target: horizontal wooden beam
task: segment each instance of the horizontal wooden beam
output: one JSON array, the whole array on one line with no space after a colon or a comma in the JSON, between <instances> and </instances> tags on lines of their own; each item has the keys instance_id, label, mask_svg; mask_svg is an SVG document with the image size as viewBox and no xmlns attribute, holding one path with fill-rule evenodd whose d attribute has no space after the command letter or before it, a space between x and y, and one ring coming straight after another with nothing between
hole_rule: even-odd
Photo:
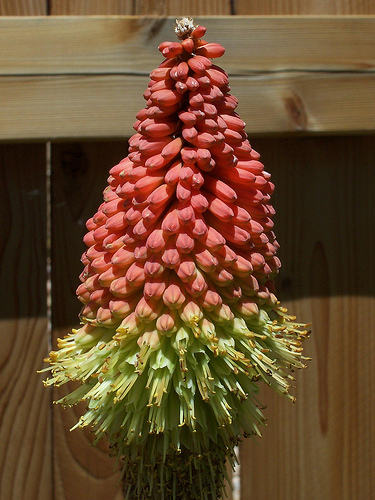
<instances>
[{"instance_id":1,"label":"horizontal wooden beam","mask_svg":"<svg viewBox=\"0 0 375 500\"><path fill-rule=\"evenodd\" d=\"M136 113L146 104L141 95L147 84L147 78L139 76L103 75L77 76L6 77L0 80L0 135L3 140L26 139L115 138L127 137L135 133L132 127ZM302 132L325 133L334 132L343 133L375 131L375 78L369 75L343 74L334 75L302 73L281 73L277 74L266 74L256 77L231 77L232 92L239 100L238 112L247 124L246 129L249 135L275 133Z\"/></svg>"},{"instance_id":2,"label":"horizontal wooden beam","mask_svg":"<svg viewBox=\"0 0 375 500\"><path fill-rule=\"evenodd\" d=\"M147 85L147 74L163 60L156 48L161 41L173 38L173 18L111 17L91 17L0 18L0 140L91 138L117 138L131 135L136 112L145 105L142 94ZM229 73L232 91L240 100L238 111L247 124L249 134L302 132L309 133L352 133L375 131L375 17L250 17L233 16L200 18L195 21L208 27L207 40L221 42L227 49L219 64Z\"/></svg>"},{"instance_id":3,"label":"horizontal wooden beam","mask_svg":"<svg viewBox=\"0 0 375 500\"><path fill-rule=\"evenodd\" d=\"M132 16L58 17L33 18L0 18L0 74L7 75L80 73L125 73L148 74L162 58L156 47L164 40L173 40L175 36L173 30L174 18L148 18ZM198 17L195 21L208 27L207 40L220 42L227 50L220 62L230 74L247 74L257 71L309 70L362 71L375 70L375 16L357 17L328 17L278 16L253 17L243 16Z\"/></svg>"}]
</instances>

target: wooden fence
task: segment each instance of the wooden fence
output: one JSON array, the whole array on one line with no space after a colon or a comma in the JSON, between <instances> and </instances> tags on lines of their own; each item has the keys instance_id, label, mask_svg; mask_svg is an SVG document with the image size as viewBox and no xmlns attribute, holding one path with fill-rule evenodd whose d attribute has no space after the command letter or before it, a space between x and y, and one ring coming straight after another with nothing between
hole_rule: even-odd
<instances>
[{"instance_id":1,"label":"wooden fence","mask_svg":"<svg viewBox=\"0 0 375 500\"><path fill-rule=\"evenodd\" d=\"M259 443L250 440L241 446L241 500L364 500L375 498L375 319L374 222L375 150L375 3L369 0L308 0L162 1L0 0L0 109L0 290L1 347L0 357L0 500L120 500L119 478L104 442L93 449L89 432L69 431L79 415L80 408L65 410L51 404L67 389L45 390L37 370L56 339L76 324L80 305L75 296L86 221L99 205L109 168L127 155L127 142L149 71L159 64L158 41L170 38L172 20L164 16L204 15L210 40L222 43L228 49L220 64L229 72L233 94L240 98L238 111L248 125L249 136L275 182L276 229L283 266L277 281L280 299L303 320L313 322L313 335L304 347L312 359L307 370L297 373L296 406L263 388L261 396L269 422Z\"/></svg>"}]
</instances>

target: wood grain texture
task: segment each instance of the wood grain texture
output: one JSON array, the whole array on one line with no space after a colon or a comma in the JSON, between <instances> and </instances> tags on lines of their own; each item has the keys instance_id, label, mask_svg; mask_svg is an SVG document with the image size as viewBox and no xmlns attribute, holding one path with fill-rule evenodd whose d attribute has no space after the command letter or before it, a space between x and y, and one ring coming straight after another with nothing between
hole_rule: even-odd
<instances>
[{"instance_id":1,"label":"wood grain texture","mask_svg":"<svg viewBox=\"0 0 375 500\"><path fill-rule=\"evenodd\" d=\"M0 52L0 103L2 110L0 118L0 139L59 139L92 137L113 138L130 135L135 114L144 104L140 90L147 85L147 74L162 61L155 49L159 42L171 35L170 19L112 17L54 17L0 22L0 46L10 49ZM239 110L251 133L280 133L297 131L326 133L374 130L375 123L374 79L375 57L375 18L280 18L242 18L220 17L203 19L212 28L211 39L223 42L228 51L219 63L229 72L233 94L240 98L241 106ZM21 39L28 41L17 48Z\"/></svg>"},{"instance_id":2,"label":"wood grain texture","mask_svg":"<svg viewBox=\"0 0 375 500\"><path fill-rule=\"evenodd\" d=\"M81 305L75 294L76 288L80 283L78 278L83 269L80 259L83 252L86 248L82 240L86 230L85 223L97 210L103 199L102 193L107 184L108 170L128 154L128 146L127 139L117 142L96 142L53 144L52 155L52 195L53 199L52 210L53 229L52 242L53 280L60 285L54 291L52 311L54 328L59 328L76 325Z\"/></svg>"},{"instance_id":3,"label":"wood grain texture","mask_svg":"<svg viewBox=\"0 0 375 500\"><path fill-rule=\"evenodd\" d=\"M1 338L0 363L0 498L10 500L46 500L52 498L51 461L51 436L50 405L51 391L43 388L41 375L37 374L37 370L43 367L43 359L47 353L49 337L47 325L46 300L46 232L45 149L44 145L0 145L0 209L2 216L0 239L0 288L2 292L0 304L0 326Z\"/></svg>"},{"instance_id":4,"label":"wood grain texture","mask_svg":"<svg viewBox=\"0 0 375 500\"><path fill-rule=\"evenodd\" d=\"M95 77L79 76L67 77L43 77L12 79L13 83L0 81L0 94L4 91L3 98L8 97L8 104L3 107L0 117L0 134L2 139L27 138L37 139L56 138L62 139L83 137L100 138L109 138L130 135L132 125L135 120L135 115L140 108L144 107L141 88L147 88L147 80L143 77L137 77L99 76ZM13 92L17 86L20 92L18 96Z\"/></svg>"},{"instance_id":5,"label":"wood grain texture","mask_svg":"<svg viewBox=\"0 0 375 500\"><path fill-rule=\"evenodd\" d=\"M243 443L241 456L242 500L258 499L345 500L374 498L375 482L372 472L375 467L375 422L374 386L375 374L374 361L375 343L373 333L375 322L374 266L370 265L375 236L369 229L375 213L375 205L372 193L374 181L373 165L375 158L372 137L344 137L338 138L270 139L254 139L253 146L260 151L276 185L274 204L277 210L276 230L281 246L280 255L283 265L278 281L279 295L285 305L303 321L313 321L313 335L305 345L306 354L313 357L307 370L297 373L297 404L293 405L263 388L260 399L265 405L269 423L258 446L253 442Z\"/></svg>"},{"instance_id":6,"label":"wood grain texture","mask_svg":"<svg viewBox=\"0 0 375 500\"><path fill-rule=\"evenodd\" d=\"M196 0L139 0L135 2L135 15L142 15L147 16L151 15L162 16L199 16L206 15L210 16L219 15L231 15L231 4L230 0L204 0L206 1Z\"/></svg>"},{"instance_id":7,"label":"wood grain texture","mask_svg":"<svg viewBox=\"0 0 375 500\"><path fill-rule=\"evenodd\" d=\"M0 18L0 75L11 75L118 74L147 75L162 58L157 49L158 44L173 37L174 18L117 17L58 16L37 18ZM226 47L226 53L219 61L231 75L248 75L255 72L304 71L350 71L375 72L375 17L341 17L267 16L263 17L217 16L196 19L197 23L204 24L208 30L206 39L220 43Z\"/></svg>"},{"instance_id":8,"label":"wood grain texture","mask_svg":"<svg viewBox=\"0 0 375 500\"><path fill-rule=\"evenodd\" d=\"M133 9L134 0L50 0L50 14L55 15L130 15L134 14Z\"/></svg>"},{"instance_id":9,"label":"wood grain texture","mask_svg":"<svg viewBox=\"0 0 375 500\"><path fill-rule=\"evenodd\" d=\"M1 140L22 139L119 138L134 134L132 126L137 112L146 105L141 93L147 88L148 77L139 76L105 75L93 76L79 76L39 77L9 77L0 81L2 112L0 116L0 136ZM247 124L247 131L252 134L304 132L324 133L373 131L375 127L375 79L367 74L339 73L335 74L305 73L274 73L242 77L230 77L231 91L239 100L238 112Z\"/></svg>"},{"instance_id":10,"label":"wood grain texture","mask_svg":"<svg viewBox=\"0 0 375 500\"><path fill-rule=\"evenodd\" d=\"M237 15L370 15L375 14L375 3L371 0L303 0L274 0L270 1L258 0L234 0L234 13Z\"/></svg>"},{"instance_id":11,"label":"wood grain texture","mask_svg":"<svg viewBox=\"0 0 375 500\"><path fill-rule=\"evenodd\" d=\"M204 2L196 0L112 0L51 0L51 15L130 15L153 16L178 16L227 15L231 13L230 0L208 0Z\"/></svg>"},{"instance_id":12,"label":"wood grain texture","mask_svg":"<svg viewBox=\"0 0 375 500\"><path fill-rule=\"evenodd\" d=\"M0 0L0 16L39 16L47 14L47 0L7 0Z\"/></svg>"},{"instance_id":13,"label":"wood grain texture","mask_svg":"<svg viewBox=\"0 0 375 500\"><path fill-rule=\"evenodd\" d=\"M76 430L71 432L70 430L77 422L84 411L84 404L70 409L65 409L60 406L53 407L53 415L54 431L53 435L54 485L54 500L100 500L104 498L110 500L122 500L120 473L117 469L115 459L109 456L110 449L104 441L92 447L93 438L89 431ZM69 386L72 391L75 387L72 383L71 385L53 390L54 401L64 396L69 392ZM64 336L70 328L53 331L55 336Z\"/></svg>"},{"instance_id":14,"label":"wood grain texture","mask_svg":"<svg viewBox=\"0 0 375 500\"><path fill-rule=\"evenodd\" d=\"M52 318L54 333L54 344L57 336L63 336L79 323L78 316L81 305L75 294L75 290L79 283L78 277L83 268L80 258L84 248L82 238L86 231L85 222L97 209L102 199L102 192L105 187L109 169L127 154L127 141L119 143L55 144L52 150L52 219L53 223L52 242ZM108 447L104 441L95 448L91 447L92 439L90 432L75 431L70 432L84 409L84 405L65 410L59 406L54 407L53 417L54 425L54 479L56 500L98 500L104 498L111 500L121 500L120 476L114 460L108 457ZM68 392L68 387L54 388L54 400L58 399Z\"/></svg>"}]
</instances>

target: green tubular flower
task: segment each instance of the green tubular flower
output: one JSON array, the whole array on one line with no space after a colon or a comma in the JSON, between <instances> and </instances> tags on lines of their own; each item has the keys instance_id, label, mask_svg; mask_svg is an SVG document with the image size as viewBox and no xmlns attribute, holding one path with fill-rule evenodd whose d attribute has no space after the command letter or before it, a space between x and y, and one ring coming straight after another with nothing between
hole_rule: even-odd
<instances>
[{"instance_id":1,"label":"green tubular flower","mask_svg":"<svg viewBox=\"0 0 375 500\"><path fill-rule=\"evenodd\" d=\"M259 427L265 420L257 401L258 381L263 381L276 391L290 398L291 369L304 367L301 344L309 332L280 306L274 294L273 278L281 264L275 255L278 245L273 232L271 196L274 186L247 139L244 123L235 112L237 101L229 92L227 75L221 68L212 65L211 58L220 57L225 51L220 45L201 40L206 28L195 27L189 19L178 22L177 32L181 42L165 42L158 47L166 59L151 74L151 81L144 95L148 105L137 114L136 133L129 141L129 155L111 170L103 202L98 211L87 223L88 232L84 239L88 248L82 258L85 267L77 293L84 306L80 315L81 327L58 341L58 351L51 352L49 359L51 375L44 384L59 386L69 381L79 381L81 386L57 402L68 406L84 401L88 408L75 427L92 427L97 440L106 435L114 453L123 461L124 499L200 499L215 500L221 497L226 477L226 462L235 463L234 448L243 437L260 435Z\"/></svg>"}]
</instances>

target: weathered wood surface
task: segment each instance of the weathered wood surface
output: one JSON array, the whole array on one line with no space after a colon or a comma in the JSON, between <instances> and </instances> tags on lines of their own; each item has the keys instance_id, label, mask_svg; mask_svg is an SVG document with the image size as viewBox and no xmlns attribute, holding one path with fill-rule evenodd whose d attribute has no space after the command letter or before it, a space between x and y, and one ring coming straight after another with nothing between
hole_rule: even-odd
<instances>
[{"instance_id":1,"label":"weathered wood surface","mask_svg":"<svg viewBox=\"0 0 375 500\"><path fill-rule=\"evenodd\" d=\"M235 0L234 5L234 13L237 15L368 15L375 14L375 3L371 0L302 0L274 0L270 1L260 0Z\"/></svg>"},{"instance_id":2,"label":"weathered wood surface","mask_svg":"<svg viewBox=\"0 0 375 500\"><path fill-rule=\"evenodd\" d=\"M12 0L0 0L0 16L65 15L115 15L172 16L253 15L369 15L375 14L375 3L371 0L325 0L276 0L269 1L259 0L207 0L203 2L198 0L73 0L30 0L26 1Z\"/></svg>"},{"instance_id":3,"label":"weathered wood surface","mask_svg":"<svg viewBox=\"0 0 375 500\"><path fill-rule=\"evenodd\" d=\"M76 299L75 290L79 283L78 277L83 267L80 260L84 247L82 240L85 229L85 222L95 212L102 199L102 192L105 186L109 168L115 164L126 155L127 141L118 144L108 143L64 144L54 145L52 149L52 218L53 222L52 237L52 321L54 332L54 346L58 336L63 336L70 332L71 328L78 325L78 314L82 304ZM70 432L84 409L84 405L65 410L58 405L53 408L54 436L53 434L55 500L92 500L102 498L110 500L121 500L120 474L116 468L115 460L108 457L108 447L104 441L95 448L91 448L92 438L91 433L78 430ZM54 389L54 400L58 399L68 392L68 387Z\"/></svg>"},{"instance_id":4,"label":"weathered wood surface","mask_svg":"<svg viewBox=\"0 0 375 500\"><path fill-rule=\"evenodd\" d=\"M51 427L50 417L51 391L42 387L42 376L36 373L43 365L43 358L47 355L48 337L46 302L46 231L45 218L46 208L45 185L45 145L0 145L0 204L1 220L0 243L0 335L1 339L0 364L0 498L10 500L46 500L52 498Z\"/></svg>"},{"instance_id":5,"label":"weathered wood surface","mask_svg":"<svg viewBox=\"0 0 375 500\"><path fill-rule=\"evenodd\" d=\"M231 0L205 0L204 2L196 0L135 0L91 0L88 2L85 0L50 0L51 15L100 15L104 14L111 15L141 15L148 16L152 15L159 16L171 16L224 15L231 14Z\"/></svg>"},{"instance_id":6,"label":"weathered wood surface","mask_svg":"<svg viewBox=\"0 0 375 500\"><path fill-rule=\"evenodd\" d=\"M258 0L207 0L203 1L197 0L135 0L50 0L50 14L55 15L96 15L100 14L127 15L189 16L208 15L308 15L362 15L375 14L375 3L371 0L313 0L274 0L270 1ZM3 0L8 6L8 11L11 7L11 0Z\"/></svg>"},{"instance_id":7,"label":"weathered wood surface","mask_svg":"<svg viewBox=\"0 0 375 500\"><path fill-rule=\"evenodd\" d=\"M134 15L134 5L136 2L132 0L53 0L49 0L50 8L50 14L53 15L129 15Z\"/></svg>"},{"instance_id":8,"label":"weathered wood surface","mask_svg":"<svg viewBox=\"0 0 375 500\"><path fill-rule=\"evenodd\" d=\"M9 78L0 82L0 92L2 104L2 112L0 116L0 135L3 140L20 138L39 139L46 138L57 139L86 137L91 138L117 138L133 134L132 126L136 113L146 105L141 93L147 88L148 77L140 76L86 76L41 77ZM375 77L368 74L339 73L330 75L322 73L273 73L250 77L230 77L232 92L239 100L238 112L247 124L247 131L251 134L303 132L325 133L374 131L375 127Z\"/></svg>"},{"instance_id":9,"label":"weathered wood surface","mask_svg":"<svg viewBox=\"0 0 375 500\"><path fill-rule=\"evenodd\" d=\"M202 16L225 15L233 14L233 8L231 0L207 0L203 1L197 0L140 0L135 3L135 15L178 16Z\"/></svg>"},{"instance_id":10,"label":"weathered wood surface","mask_svg":"<svg viewBox=\"0 0 375 500\"><path fill-rule=\"evenodd\" d=\"M48 0L29 0L25 1L13 0L0 0L0 16L37 16L46 15L48 10L47 7Z\"/></svg>"},{"instance_id":11,"label":"weathered wood surface","mask_svg":"<svg viewBox=\"0 0 375 500\"><path fill-rule=\"evenodd\" d=\"M119 16L57 16L34 18L0 18L0 75L14 75L115 74L148 74L162 57L157 49L158 43L175 37L173 30L174 18ZM207 27L209 40L217 41L226 47L226 54L219 60L230 74L250 75L257 71L374 71L375 67L375 38L374 34L375 18L371 16L338 17L280 16L212 16L194 19Z\"/></svg>"},{"instance_id":12,"label":"weathered wood surface","mask_svg":"<svg viewBox=\"0 0 375 500\"><path fill-rule=\"evenodd\" d=\"M6 49L0 52L0 100L2 111L0 118L0 139L63 139L75 137L121 137L132 134L131 124L137 111L144 106L141 89L146 88L149 73L162 60L156 49L159 42L172 35L171 19L151 19L123 17L57 17L30 19L0 19L0 45ZM375 62L375 18L313 18L309 17L255 18L218 16L204 19L212 39L222 42L228 49L220 64L229 72L233 94L240 98L242 118L248 123L248 131L253 134L293 132L297 131L327 133L373 131L375 126L374 74Z\"/></svg>"},{"instance_id":13,"label":"weathered wood surface","mask_svg":"<svg viewBox=\"0 0 375 500\"><path fill-rule=\"evenodd\" d=\"M62 139L68 137L109 138L122 137L133 133L132 125L136 114L145 104L141 91L147 88L147 77L100 76L92 77L82 76L67 76L56 79L52 77L37 77L37 90L32 85L34 78L24 78L19 83L17 97L8 81L4 86L0 80L0 92L4 100L0 122L3 139L11 139L25 137L36 139L45 137ZM286 74L262 76L253 79L231 77L232 92L240 101L238 111L247 124L247 131L252 134L283 132L328 132L373 131L375 127L375 78L369 75L338 74L330 77L299 73L291 76ZM336 81L336 92L332 94L332 81ZM28 113L23 108L27 101Z\"/></svg>"},{"instance_id":14,"label":"weathered wood surface","mask_svg":"<svg viewBox=\"0 0 375 500\"><path fill-rule=\"evenodd\" d=\"M234 15L366 15L375 14L375 3L371 0L323 0L274 0L265 2L264 0L207 0L203 2L198 0L74 0L30 0L26 1L12 0L0 0L0 16L62 15L141 15L148 16L152 15L163 16Z\"/></svg>"},{"instance_id":15,"label":"weathered wood surface","mask_svg":"<svg viewBox=\"0 0 375 500\"><path fill-rule=\"evenodd\" d=\"M258 445L248 440L242 447L241 460L242 500L260 499L339 500L375 498L375 425L374 383L375 379L375 296L374 292L375 268L371 263L375 238L371 225L375 215L375 202L372 194L375 178L373 167L375 156L372 137L345 137L339 138L273 139L256 139L252 145L260 151L276 185L274 200L277 212L276 230L281 246L279 254L283 265L278 281L279 295L290 310L302 320L313 322L313 335L305 345L306 353L313 358L307 370L297 372L297 404L293 405L263 388L260 399L267 407L265 411L269 422Z\"/></svg>"}]
</instances>

